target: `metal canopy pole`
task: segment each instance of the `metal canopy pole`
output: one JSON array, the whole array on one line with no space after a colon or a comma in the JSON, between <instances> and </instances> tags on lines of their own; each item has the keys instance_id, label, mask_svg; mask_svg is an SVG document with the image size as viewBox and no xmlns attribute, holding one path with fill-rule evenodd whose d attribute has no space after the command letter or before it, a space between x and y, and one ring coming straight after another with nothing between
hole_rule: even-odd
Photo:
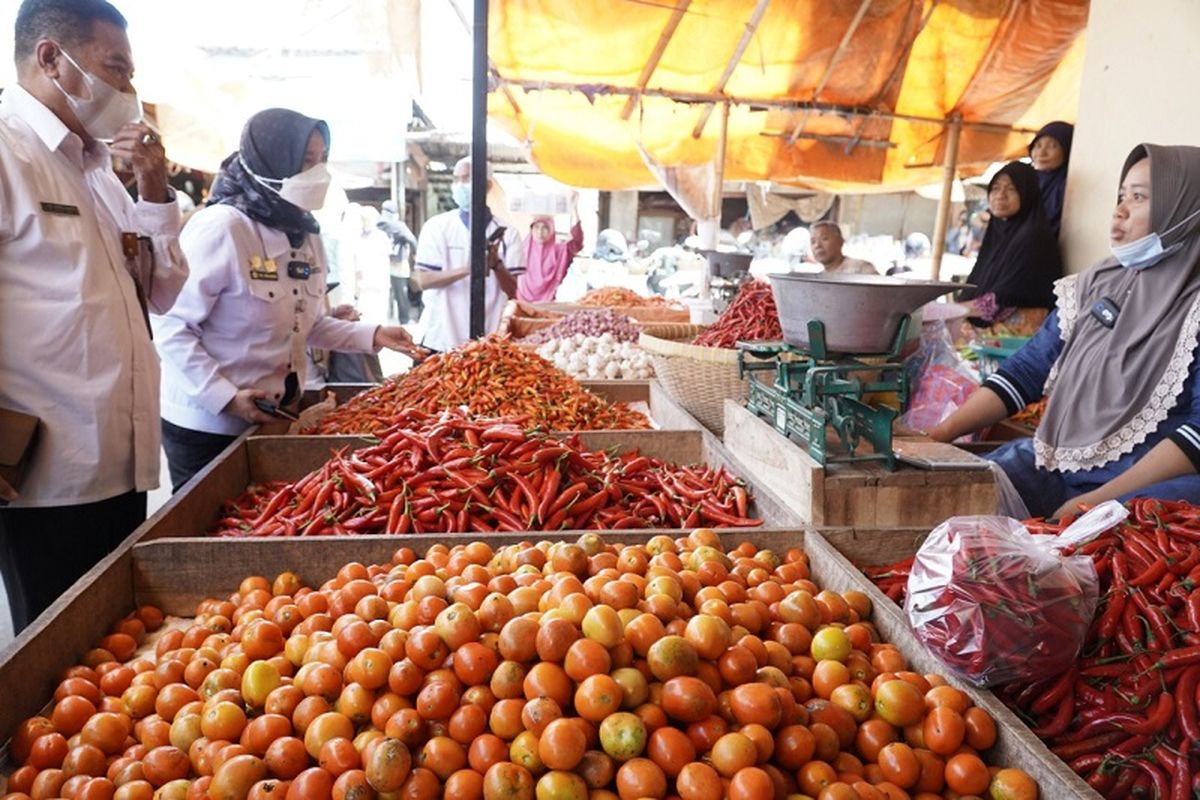
<instances>
[{"instance_id":1,"label":"metal canopy pole","mask_svg":"<svg viewBox=\"0 0 1200 800\"><path fill-rule=\"evenodd\" d=\"M487 262L486 243L487 145L486 137L488 70L488 12L489 0L475 0L474 7L473 35L471 177L470 236L470 337L479 338L485 335Z\"/></svg>"},{"instance_id":2,"label":"metal canopy pole","mask_svg":"<svg viewBox=\"0 0 1200 800\"><path fill-rule=\"evenodd\" d=\"M943 161L945 169L941 195L938 206L932 245L932 280L938 280L945 247L945 240L952 198L953 185L956 178L960 135L962 130L962 116L955 115L950 120L946 130L946 142Z\"/></svg>"}]
</instances>

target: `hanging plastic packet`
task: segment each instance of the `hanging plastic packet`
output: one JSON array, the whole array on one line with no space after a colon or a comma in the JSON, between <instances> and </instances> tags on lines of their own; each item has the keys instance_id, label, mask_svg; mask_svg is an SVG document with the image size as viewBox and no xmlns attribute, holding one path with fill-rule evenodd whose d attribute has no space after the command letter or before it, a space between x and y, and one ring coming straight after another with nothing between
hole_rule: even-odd
<instances>
[{"instance_id":1,"label":"hanging plastic packet","mask_svg":"<svg viewBox=\"0 0 1200 800\"><path fill-rule=\"evenodd\" d=\"M905 609L912 631L954 674L977 686L997 686L1016 681L1035 681L1062 674L1077 658L1098 605L1099 583L1092 559L1086 555L1062 556L1063 549L1084 543L1119 524L1130 512L1120 503L1110 500L1091 509L1059 535L1034 535L1015 519L994 516L954 517L939 525L924 542L915 557L907 588Z\"/></svg>"}]
</instances>

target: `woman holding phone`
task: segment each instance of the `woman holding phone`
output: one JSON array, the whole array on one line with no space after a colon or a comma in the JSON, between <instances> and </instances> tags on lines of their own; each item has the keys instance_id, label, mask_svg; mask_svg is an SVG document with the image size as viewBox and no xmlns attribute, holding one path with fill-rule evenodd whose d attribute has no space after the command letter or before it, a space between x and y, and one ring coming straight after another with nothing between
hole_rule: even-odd
<instances>
[{"instance_id":1,"label":"woman holding phone","mask_svg":"<svg viewBox=\"0 0 1200 800\"><path fill-rule=\"evenodd\" d=\"M179 242L194 268L171 311L153 319L154 339L162 360L161 410L164 446L175 491L251 425L272 422L282 415L277 409L296 409L305 380L306 346L350 352L375 352L386 346L420 359L421 351L403 329L332 318L325 311L327 260L312 211L322 207L331 180L326 165L330 141L328 124L287 109L268 109L252 116L243 129L239 150L224 160L206 206L188 221Z\"/></svg>"}]
</instances>

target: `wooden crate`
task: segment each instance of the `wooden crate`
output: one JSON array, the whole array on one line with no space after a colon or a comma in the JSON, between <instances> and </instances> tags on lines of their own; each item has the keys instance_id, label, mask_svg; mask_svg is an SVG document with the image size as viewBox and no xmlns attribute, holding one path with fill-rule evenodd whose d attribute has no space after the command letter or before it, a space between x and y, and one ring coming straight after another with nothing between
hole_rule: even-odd
<instances>
[{"instance_id":1,"label":"wooden crate","mask_svg":"<svg viewBox=\"0 0 1200 800\"><path fill-rule=\"evenodd\" d=\"M805 522L820 527L886 528L935 525L952 516L995 513L997 498L993 477L988 470L923 470L904 465L891 472L878 463L820 465L798 444L778 433L775 428L735 401L726 400L724 440L731 453L747 466L755 481L777 492Z\"/></svg>"},{"instance_id":2,"label":"wooden crate","mask_svg":"<svg viewBox=\"0 0 1200 800\"><path fill-rule=\"evenodd\" d=\"M660 430L701 430L702 426L695 418L669 396L656 380L598 380L594 381L579 381L583 388L603 398L610 403L641 403L649 407L649 414L653 423ZM325 390L318 391L312 390L304 392L300 406L302 410L322 400L327 392L333 392L339 406L358 394L373 388L374 384L328 384Z\"/></svg>"},{"instance_id":3,"label":"wooden crate","mask_svg":"<svg viewBox=\"0 0 1200 800\"><path fill-rule=\"evenodd\" d=\"M7 740L22 719L41 711L52 695L58 673L72 664L106 632L111 621L142 604L153 604L173 616L192 616L199 600L234 593L242 577L256 573L270 577L285 570L297 572L309 586L322 583L350 560L367 564L386 563L397 547L407 546L422 554L432 542L467 542L478 536L394 536L316 537L310 540L242 540L180 539L128 545L101 562L0 654L0 686L5 687L6 703L0 703L0 739ZM809 554L813 580L825 590L865 590L876 604L872 618L884 638L897 645L918 672L937 670L937 664L920 645L881 594L827 541L803 529L722 531L722 543L729 549L744 541L782 553L791 547L803 547ZM1090 788L1054 756L991 693L964 687L976 703L996 718L999 735L990 762L1024 769L1037 779L1044 798L1097 798ZM603 534L611 542L641 542L663 531L623 531ZM540 539L537 534L513 534L486 537L493 546ZM552 536L553 541L574 541L577 532Z\"/></svg>"},{"instance_id":4,"label":"wooden crate","mask_svg":"<svg viewBox=\"0 0 1200 800\"><path fill-rule=\"evenodd\" d=\"M165 540L124 547L97 565L0 655L0 682L7 702L0 704L0 738L6 741L22 719L42 711L53 692L59 672L74 663L106 631L111 622L143 603L158 606L171 615L190 617L201 599L228 595L248 573L271 576L287 569L298 573L308 585L316 585L331 577L346 562L387 563L396 547L409 546L421 554L432 542L469 542L478 536L426 536L394 537L323 537L306 540L258 539L251 540L185 539ZM856 589L867 592L875 602L873 620L886 640L895 643L918 672L937 671L937 665L875 588L834 548L810 531L790 529L722 532L723 545L729 549L743 541L782 552L791 547L803 547L809 554L813 580L821 587L840 592ZM1039 781L1042 798L1098 797L989 692L963 687L976 703L991 713L998 723L999 737L989 761L1023 769ZM622 532L603 533L609 541L633 543L647 540L656 531ZM487 537L494 546L539 538L536 533ZM573 540L578 532L557 534L552 540Z\"/></svg>"},{"instance_id":5,"label":"wooden crate","mask_svg":"<svg viewBox=\"0 0 1200 800\"><path fill-rule=\"evenodd\" d=\"M254 436L244 435L201 471L188 487L175 495L133 534L136 541L170 537L202 536L219 519L222 502L238 497L251 483L297 479L322 465L334 450L346 447L356 449L374 444L374 439L350 436ZM656 431L591 431L578 434L589 450L615 449L621 453L635 448L642 454L679 464L704 464L727 467L734 475L746 479L753 496L750 513L770 526L795 526L802 522L780 497L750 479L748 472L711 433L701 430L660 430Z\"/></svg>"}]
</instances>

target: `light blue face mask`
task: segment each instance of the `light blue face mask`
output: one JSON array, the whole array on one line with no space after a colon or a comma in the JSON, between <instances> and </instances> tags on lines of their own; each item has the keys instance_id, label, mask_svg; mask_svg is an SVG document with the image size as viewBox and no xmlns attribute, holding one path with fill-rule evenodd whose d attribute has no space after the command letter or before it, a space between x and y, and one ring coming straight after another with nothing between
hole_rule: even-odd
<instances>
[{"instance_id":1,"label":"light blue face mask","mask_svg":"<svg viewBox=\"0 0 1200 800\"><path fill-rule=\"evenodd\" d=\"M451 194L454 201L459 208L465 210L470 210L472 196L471 189L471 185L468 183L452 182L451 187Z\"/></svg>"},{"instance_id":2,"label":"light blue face mask","mask_svg":"<svg viewBox=\"0 0 1200 800\"><path fill-rule=\"evenodd\" d=\"M1134 241L1119 245L1111 245L1111 253L1124 267L1137 270L1149 269L1176 252L1182 247L1183 243L1179 242L1164 248L1160 234L1152 232ZM1181 227L1200 214L1199 209L1163 233L1167 235Z\"/></svg>"}]
</instances>

